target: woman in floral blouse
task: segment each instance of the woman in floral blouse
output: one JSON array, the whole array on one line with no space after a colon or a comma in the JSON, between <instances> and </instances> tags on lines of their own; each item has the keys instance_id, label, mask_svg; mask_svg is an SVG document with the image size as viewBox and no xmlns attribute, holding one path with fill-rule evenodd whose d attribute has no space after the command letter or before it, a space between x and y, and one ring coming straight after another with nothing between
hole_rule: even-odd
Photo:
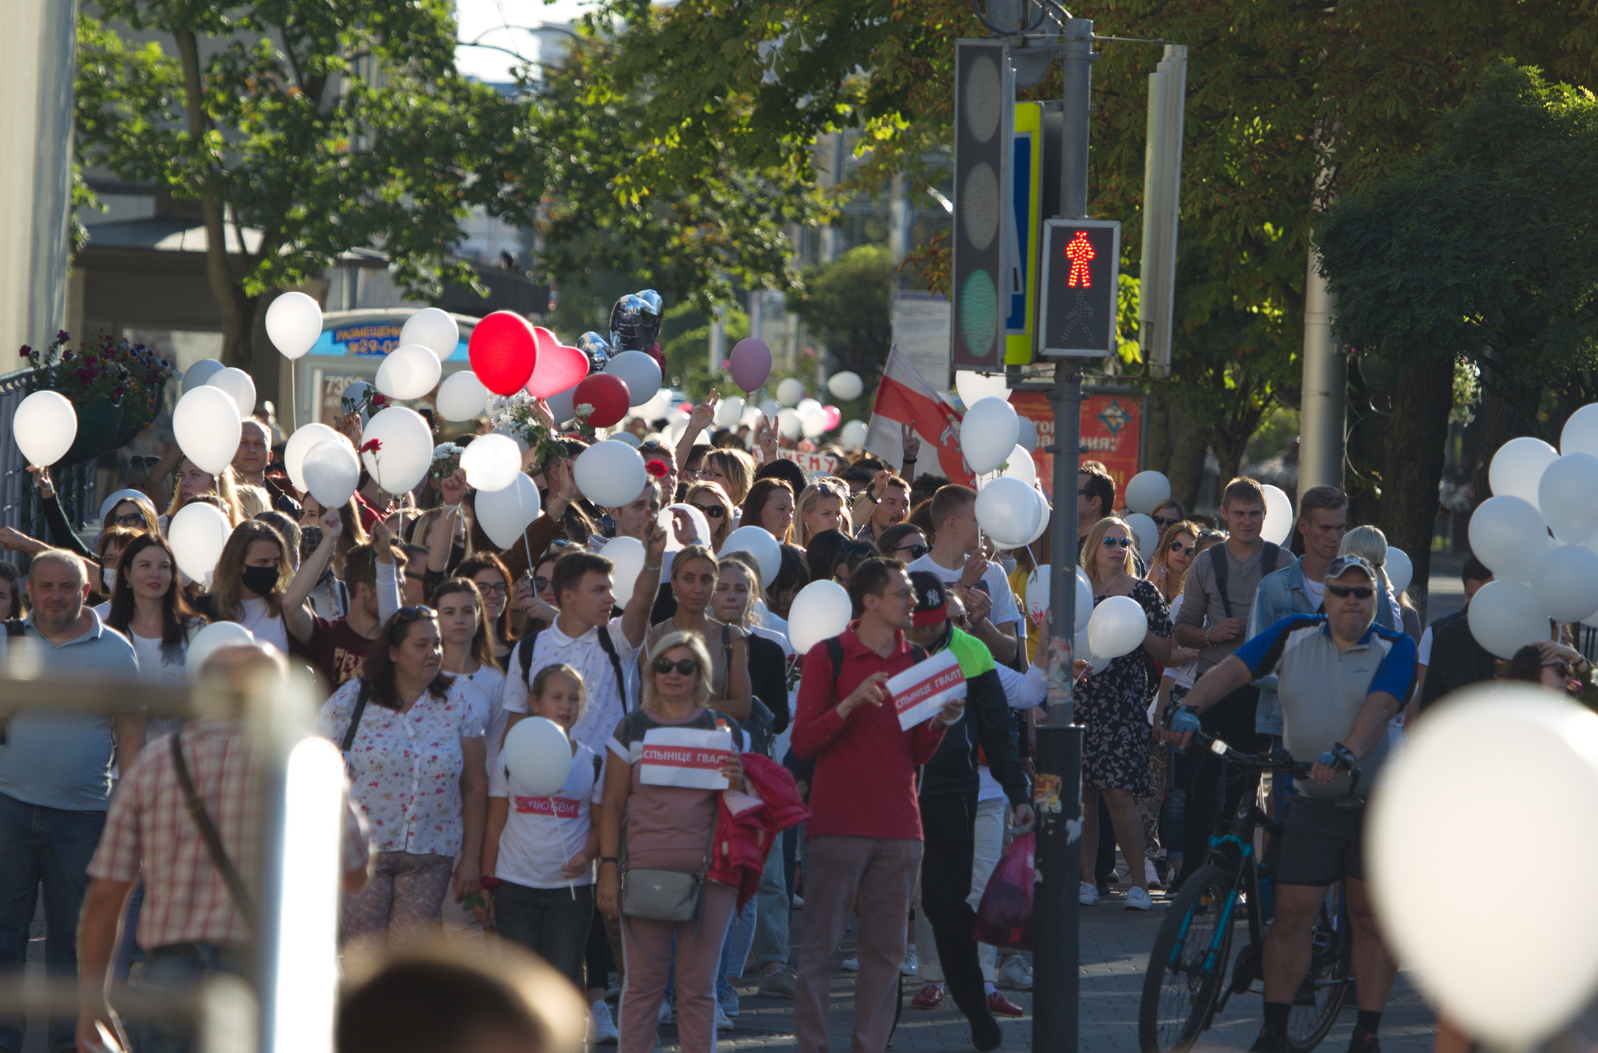
<instances>
[{"instance_id":1,"label":"woman in floral blouse","mask_svg":"<svg viewBox=\"0 0 1598 1053\"><path fill-rule=\"evenodd\" d=\"M483 726L453 677L441 672L441 644L435 613L428 607L403 607L386 622L366 659L366 677L345 683L322 707L316 730L345 749L354 796L369 817L376 851L372 881L344 902L344 940L404 943L422 940L438 926L444 894L451 891L458 902L479 892L479 863L486 820L486 753Z\"/></svg>"}]
</instances>

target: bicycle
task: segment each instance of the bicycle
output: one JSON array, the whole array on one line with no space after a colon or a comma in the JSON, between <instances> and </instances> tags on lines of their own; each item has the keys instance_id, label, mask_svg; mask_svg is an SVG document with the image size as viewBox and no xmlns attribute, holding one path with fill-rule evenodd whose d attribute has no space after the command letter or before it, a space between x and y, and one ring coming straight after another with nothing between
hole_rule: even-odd
<instances>
[{"instance_id":1,"label":"bicycle","mask_svg":"<svg viewBox=\"0 0 1598 1053\"><path fill-rule=\"evenodd\" d=\"M1258 868L1254 863L1253 835L1257 826L1279 835L1279 826L1247 799L1239 808L1226 835L1211 838L1205 864L1190 877L1173 898L1150 955L1139 1011L1139 1040L1142 1053L1185 1053L1235 995L1246 993L1262 975L1264 933ZM1352 937L1341 883L1331 886L1312 931L1311 966L1296 998L1289 1021L1288 1040L1292 1053L1310 1053L1332 1028L1351 987ZM1194 740L1208 744L1212 752L1246 770L1307 777L1311 767L1283 752L1254 755L1238 753L1221 740L1196 732ZM1237 955L1227 979L1234 925L1240 905L1247 914L1248 942ZM1352 810L1363 803L1352 796L1361 775L1345 753L1342 765L1352 776L1350 796L1337 801L1337 808Z\"/></svg>"}]
</instances>

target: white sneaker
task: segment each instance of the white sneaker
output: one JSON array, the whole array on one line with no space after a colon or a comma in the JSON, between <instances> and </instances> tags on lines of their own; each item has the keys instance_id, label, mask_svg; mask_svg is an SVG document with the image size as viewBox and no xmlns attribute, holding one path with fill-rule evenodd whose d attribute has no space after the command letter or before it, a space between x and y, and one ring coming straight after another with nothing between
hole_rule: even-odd
<instances>
[{"instance_id":1,"label":"white sneaker","mask_svg":"<svg viewBox=\"0 0 1598 1053\"><path fill-rule=\"evenodd\" d=\"M718 997L718 1007L730 1018L737 1018L741 1013L738 993L734 988L726 1000Z\"/></svg>"},{"instance_id":2,"label":"white sneaker","mask_svg":"<svg viewBox=\"0 0 1598 1053\"><path fill-rule=\"evenodd\" d=\"M802 896L798 895L794 895L792 898L792 909L803 909L804 905L804 900Z\"/></svg>"},{"instance_id":3,"label":"white sneaker","mask_svg":"<svg viewBox=\"0 0 1598 1053\"><path fill-rule=\"evenodd\" d=\"M1026 959L1018 955L1014 955L1002 962L996 971L995 980L997 984L1021 991L1032 990L1033 982L1032 970Z\"/></svg>"},{"instance_id":4,"label":"white sneaker","mask_svg":"<svg viewBox=\"0 0 1598 1053\"><path fill-rule=\"evenodd\" d=\"M916 946L912 944L907 946L906 952L901 964L900 971L902 977L915 977L919 971L919 964Z\"/></svg>"},{"instance_id":5,"label":"white sneaker","mask_svg":"<svg viewBox=\"0 0 1598 1053\"><path fill-rule=\"evenodd\" d=\"M609 1005L602 1000L592 1005L587 1040L590 1045L616 1045L619 1040L619 1032L614 1022Z\"/></svg>"},{"instance_id":6,"label":"white sneaker","mask_svg":"<svg viewBox=\"0 0 1598 1053\"><path fill-rule=\"evenodd\" d=\"M715 1030L718 1032L730 1032L734 1030L735 1026L732 1021L723 1010L719 1003L716 1005L715 1022Z\"/></svg>"},{"instance_id":7,"label":"white sneaker","mask_svg":"<svg viewBox=\"0 0 1598 1053\"><path fill-rule=\"evenodd\" d=\"M1134 886L1128 892L1126 897L1125 910L1151 911L1153 904L1152 899L1146 890Z\"/></svg>"},{"instance_id":8,"label":"white sneaker","mask_svg":"<svg viewBox=\"0 0 1598 1053\"><path fill-rule=\"evenodd\" d=\"M853 957L844 960L841 964L841 968L847 971L854 972L859 972L859 961L857 957Z\"/></svg>"},{"instance_id":9,"label":"white sneaker","mask_svg":"<svg viewBox=\"0 0 1598 1053\"><path fill-rule=\"evenodd\" d=\"M669 1000L662 998L659 1009L657 1019L660 1024L669 1023L672 1017L673 1011L673 1007Z\"/></svg>"},{"instance_id":10,"label":"white sneaker","mask_svg":"<svg viewBox=\"0 0 1598 1053\"><path fill-rule=\"evenodd\" d=\"M1161 887L1161 883L1157 871L1152 861L1145 859L1145 873L1146 883L1150 888Z\"/></svg>"},{"instance_id":11,"label":"white sneaker","mask_svg":"<svg viewBox=\"0 0 1598 1053\"><path fill-rule=\"evenodd\" d=\"M1079 886L1079 904L1083 906L1095 906L1099 901L1099 894L1096 886L1092 882L1082 881Z\"/></svg>"}]
</instances>

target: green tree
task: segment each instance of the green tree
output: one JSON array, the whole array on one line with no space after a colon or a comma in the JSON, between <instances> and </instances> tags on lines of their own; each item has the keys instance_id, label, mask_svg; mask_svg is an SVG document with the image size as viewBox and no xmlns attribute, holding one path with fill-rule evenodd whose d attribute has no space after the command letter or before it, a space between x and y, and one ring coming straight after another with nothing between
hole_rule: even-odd
<instances>
[{"instance_id":1,"label":"green tree","mask_svg":"<svg viewBox=\"0 0 1598 1053\"><path fill-rule=\"evenodd\" d=\"M808 335L826 346L832 372L849 370L861 375L867 392L874 392L892 343L891 300L896 269L886 247L864 244L807 273L804 293L790 301Z\"/></svg>"},{"instance_id":2,"label":"green tree","mask_svg":"<svg viewBox=\"0 0 1598 1053\"><path fill-rule=\"evenodd\" d=\"M251 334L265 294L317 277L346 250L379 246L389 255L395 278L411 292L437 295L446 281L474 284L471 268L447 258L464 236L460 223L476 205L513 220L531 222L542 185L541 156L523 105L460 75L454 66L455 24L448 0L373 5L355 0L271 0L212 2L193 0L102 0L98 7L107 22L80 16L77 94L77 148L83 162L105 166L127 180L159 180L178 198L199 201L207 236L207 274L222 319L224 360L246 366L251 358ZM162 41L139 44L119 35L110 22L158 34ZM256 245L225 234L230 225L261 232Z\"/></svg>"},{"instance_id":3,"label":"green tree","mask_svg":"<svg viewBox=\"0 0 1598 1053\"><path fill-rule=\"evenodd\" d=\"M1324 272L1338 298L1337 330L1352 345L1396 363L1399 373L1384 437L1381 524L1389 539L1411 555L1423 582L1459 356L1468 355L1482 368L1482 382L1510 412L1511 434L1544 433L1539 410L1546 390L1589 399L1598 362L1598 187L1591 178L1591 159L1598 154L1598 103L1590 92L1544 81L1537 70L1503 64L1491 70L1478 91L1436 123L1426 153L1331 208L1319 232Z\"/></svg>"}]
</instances>

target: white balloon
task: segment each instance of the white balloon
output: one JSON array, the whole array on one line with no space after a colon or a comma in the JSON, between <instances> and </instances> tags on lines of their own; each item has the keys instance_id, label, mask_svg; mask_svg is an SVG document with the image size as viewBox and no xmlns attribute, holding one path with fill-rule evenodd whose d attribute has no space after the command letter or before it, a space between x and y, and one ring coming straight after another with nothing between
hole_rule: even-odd
<instances>
[{"instance_id":1,"label":"white balloon","mask_svg":"<svg viewBox=\"0 0 1598 1053\"><path fill-rule=\"evenodd\" d=\"M1518 580L1496 579L1482 586L1467 609L1467 620L1472 634L1481 646L1499 658L1509 659L1523 646L1551 638L1548 617L1543 613L1530 585Z\"/></svg>"},{"instance_id":2,"label":"white balloon","mask_svg":"<svg viewBox=\"0 0 1598 1053\"><path fill-rule=\"evenodd\" d=\"M647 553L642 543L632 537L617 537L607 542L600 553L614 564L613 575L613 594L617 605L623 607L629 602L635 590L636 580L645 565Z\"/></svg>"},{"instance_id":3,"label":"white balloon","mask_svg":"<svg viewBox=\"0 0 1598 1053\"><path fill-rule=\"evenodd\" d=\"M1029 574L1024 591L1024 598L1027 614L1034 626L1042 627L1051 608L1050 586L1051 566L1046 564L1037 567Z\"/></svg>"},{"instance_id":4,"label":"white balloon","mask_svg":"<svg viewBox=\"0 0 1598 1053\"><path fill-rule=\"evenodd\" d=\"M385 357L377 372L374 383L378 390L393 399L408 400L419 399L433 390L438 384L441 370L438 358L428 347L417 344L399 346Z\"/></svg>"},{"instance_id":5,"label":"white balloon","mask_svg":"<svg viewBox=\"0 0 1598 1053\"><path fill-rule=\"evenodd\" d=\"M1264 540L1280 546L1285 545L1292 531L1294 523L1293 505L1290 498L1282 489L1270 484L1262 484L1265 500L1265 516L1260 535Z\"/></svg>"},{"instance_id":6,"label":"white balloon","mask_svg":"<svg viewBox=\"0 0 1598 1053\"><path fill-rule=\"evenodd\" d=\"M807 397L800 400L794 407L795 411L803 419L812 414L818 414L823 412L822 404L818 400Z\"/></svg>"},{"instance_id":7,"label":"white balloon","mask_svg":"<svg viewBox=\"0 0 1598 1053\"><path fill-rule=\"evenodd\" d=\"M667 540L665 552L670 555L685 546L676 537L674 512L680 511L687 515L695 535L694 543L709 546L712 539L712 533L705 515L698 507L690 503L672 503L661 510L658 519L659 524L666 533Z\"/></svg>"},{"instance_id":8,"label":"white balloon","mask_svg":"<svg viewBox=\"0 0 1598 1053\"><path fill-rule=\"evenodd\" d=\"M745 409L745 400L737 396L731 396L720 400L714 415L714 425L719 428L729 429L737 427L741 420Z\"/></svg>"},{"instance_id":9,"label":"white balloon","mask_svg":"<svg viewBox=\"0 0 1598 1053\"><path fill-rule=\"evenodd\" d=\"M803 421L794 409L784 408L777 415L777 427L782 437L791 440L799 439L803 431Z\"/></svg>"},{"instance_id":10,"label":"white balloon","mask_svg":"<svg viewBox=\"0 0 1598 1053\"><path fill-rule=\"evenodd\" d=\"M785 378L776 386L776 400L784 406L792 407L805 397L805 385L796 378Z\"/></svg>"},{"instance_id":11,"label":"white balloon","mask_svg":"<svg viewBox=\"0 0 1598 1053\"><path fill-rule=\"evenodd\" d=\"M1381 792L1371 797L1367 843L1372 871L1370 883L1384 934L1393 941L1394 955L1412 966L1423 990L1455 1024L1490 1048L1531 1049L1565 1028L1589 1002L1598 980L1598 957L1578 934L1598 929L1598 896L1504 898L1502 878L1483 867L1439 883L1414 880L1467 841L1489 830L1500 858L1523 858L1558 843L1562 860L1580 873L1598 865L1598 830L1581 820L1598 802L1598 716L1554 693L1526 683L1495 683L1468 688L1419 724L1404 752L1383 771Z\"/></svg>"},{"instance_id":12,"label":"white balloon","mask_svg":"<svg viewBox=\"0 0 1598 1053\"><path fill-rule=\"evenodd\" d=\"M650 402L658 391L662 378L661 368L654 358L645 352L637 350L628 350L612 357L607 364L604 371L618 377L627 385L632 408L642 406Z\"/></svg>"},{"instance_id":13,"label":"white balloon","mask_svg":"<svg viewBox=\"0 0 1598 1053\"><path fill-rule=\"evenodd\" d=\"M1543 556L1533 571L1531 587L1542 611L1559 623L1578 622L1598 613L1598 554L1583 546L1568 545L1553 549ZM1389 561L1393 550L1389 549Z\"/></svg>"},{"instance_id":14,"label":"white balloon","mask_svg":"<svg viewBox=\"0 0 1598 1053\"><path fill-rule=\"evenodd\" d=\"M1026 543L1029 546L1040 538L1049 528L1052 512L1046 495L1034 484L1032 488L1034 497L1038 505L1039 511L1038 524L1033 533Z\"/></svg>"},{"instance_id":15,"label":"white balloon","mask_svg":"<svg viewBox=\"0 0 1598 1053\"><path fill-rule=\"evenodd\" d=\"M548 797L559 791L569 777L573 759L570 741L562 727L545 718L533 716L520 721L507 732L501 753L508 774L529 796Z\"/></svg>"},{"instance_id":16,"label":"white balloon","mask_svg":"<svg viewBox=\"0 0 1598 1053\"><path fill-rule=\"evenodd\" d=\"M975 504L975 512L979 525L1001 548L1012 548L1027 544L1036 529L1040 514L1039 505L1030 486L1018 478L1001 477L988 483L978 492Z\"/></svg>"},{"instance_id":17,"label":"white balloon","mask_svg":"<svg viewBox=\"0 0 1598 1053\"><path fill-rule=\"evenodd\" d=\"M802 415L800 419L801 429L806 438L819 438L827 429L826 421L823 414L818 412Z\"/></svg>"},{"instance_id":18,"label":"white balloon","mask_svg":"<svg viewBox=\"0 0 1598 1053\"><path fill-rule=\"evenodd\" d=\"M589 500L601 508L614 508L626 505L637 499L647 485L648 475L642 458L633 447L612 438L594 444L580 454L575 462L574 477L579 490Z\"/></svg>"},{"instance_id":19,"label":"white balloon","mask_svg":"<svg viewBox=\"0 0 1598 1053\"><path fill-rule=\"evenodd\" d=\"M181 571L197 582L205 582L214 569L233 528L224 514L215 506L205 502L194 501L187 504L174 515L168 525L167 536Z\"/></svg>"},{"instance_id":20,"label":"white balloon","mask_svg":"<svg viewBox=\"0 0 1598 1053\"><path fill-rule=\"evenodd\" d=\"M1075 568L1076 574L1077 604L1076 602L1074 628L1076 632L1081 633L1086 631L1094 606L1094 595L1092 586L1083 569L1079 566Z\"/></svg>"},{"instance_id":21,"label":"white balloon","mask_svg":"<svg viewBox=\"0 0 1598 1053\"><path fill-rule=\"evenodd\" d=\"M1559 458L1547 466L1540 479L1537 504L1548 526L1557 537L1571 544L1581 544L1598 530L1598 457L1584 453L1572 453Z\"/></svg>"},{"instance_id":22,"label":"white balloon","mask_svg":"<svg viewBox=\"0 0 1598 1053\"><path fill-rule=\"evenodd\" d=\"M1472 514L1468 531L1471 550L1482 563L1492 570L1498 579L1528 580L1536 564L1548 548L1547 532L1538 509L1522 498L1507 495L1491 497L1476 508Z\"/></svg>"},{"instance_id":23,"label":"white balloon","mask_svg":"<svg viewBox=\"0 0 1598 1053\"><path fill-rule=\"evenodd\" d=\"M843 371L832 375L829 379L827 384L829 392L840 400L847 401L858 398L863 392L863 380L858 374L851 371Z\"/></svg>"},{"instance_id":24,"label":"white balloon","mask_svg":"<svg viewBox=\"0 0 1598 1053\"><path fill-rule=\"evenodd\" d=\"M751 403L746 403L742 411L738 424L740 426L745 426L753 428L759 421L761 417L760 407Z\"/></svg>"},{"instance_id":25,"label":"white balloon","mask_svg":"<svg viewBox=\"0 0 1598 1053\"><path fill-rule=\"evenodd\" d=\"M779 413L782 407L778 402L772 399L766 399L761 402L759 406L760 412L765 416L769 418L775 418Z\"/></svg>"},{"instance_id":26,"label":"white balloon","mask_svg":"<svg viewBox=\"0 0 1598 1053\"><path fill-rule=\"evenodd\" d=\"M1560 453L1567 454L1580 452L1598 456L1598 402L1580 407L1567 420L1560 437Z\"/></svg>"},{"instance_id":27,"label":"white balloon","mask_svg":"<svg viewBox=\"0 0 1598 1053\"><path fill-rule=\"evenodd\" d=\"M522 450L515 440L496 432L476 437L461 453L460 462L468 484L480 492L490 492L504 489L512 484L521 472Z\"/></svg>"},{"instance_id":28,"label":"white balloon","mask_svg":"<svg viewBox=\"0 0 1598 1053\"><path fill-rule=\"evenodd\" d=\"M489 391L470 369L463 369L445 378L439 388L435 401L440 416L445 420L456 422L464 422L484 415Z\"/></svg>"},{"instance_id":29,"label":"white balloon","mask_svg":"<svg viewBox=\"0 0 1598 1053\"><path fill-rule=\"evenodd\" d=\"M1402 549L1389 545L1383 568L1386 573L1395 595L1402 594L1409 586L1413 579L1413 564L1411 559Z\"/></svg>"},{"instance_id":30,"label":"white balloon","mask_svg":"<svg viewBox=\"0 0 1598 1053\"><path fill-rule=\"evenodd\" d=\"M194 363L185 372L182 379L182 393L185 394L197 387L204 385L211 376L225 368L223 363L214 359L206 358Z\"/></svg>"},{"instance_id":31,"label":"white balloon","mask_svg":"<svg viewBox=\"0 0 1598 1053\"><path fill-rule=\"evenodd\" d=\"M610 439L622 442L636 449L641 448L642 442L637 436L628 431L617 431ZM697 440L695 445L698 445Z\"/></svg>"},{"instance_id":32,"label":"white balloon","mask_svg":"<svg viewBox=\"0 0 1598 1053\"><path fill-rule=\"evenodd\" d=\"M1532 437L1522 436L1511 440L1502 445L1494 455L1489 467L1489 486L1494 495L1519 497L1539 508L1539 483L1545 470L1559 457L1559 452L1546 442Z\"/></svg>"},{"instance_id":33,"label":"white balloon","mask_svg":"<svg viewBox=\"0 0 1598 1053\"><path fill-rule=\"evenodd\" d=\"M852 419L843 425L840 435L840 443L844 448L849 450L860 449L863 445L869 428L864 422L857 419Z\"/></svg>"},{"instance_id":34,"label":"white balloon","mask_svg":"<svg viewBox=\"0 0 1598 1053\"><path fill-rule=\"evenodd\" d=\"M512 484L496 491L480 492L476 495L474 508L477 521L499 549L507 549L520 542L526 529L540 515L541 503L537 487L527 475L518 471Z\"/></svg>"},{"instance_id":35,"label":"white balloon","mask_svg":"<svg viewBox=\"0 0 1598 1053\"><path fill-rule=\"evenodd\" d=\"M189 642L184 652L185 670L190 680L198 680L203 672L205 664L216 651L226 647L255 645L258 641L252 632L238 622L226 621L210 622L200 629Z\"/></svg>"},{"instance_id":36,"label":"white balloon","mask_svg":"<svg viewBox=\"0 0 1598 1053\"><path fill-rule=\"evenodd\" d=\"M399 346L419 345L427 348L441 362L449 357L457 350L459 339L459 326L452 315L438 308L429 307L417 311L403 324L399 338Z\"/></svg>"},{"instance_id":37,"label":"white balloon","mask_svg":"<svg viewBox=\"0 0 1598 1053\"><path fill-rule=\"evenodd\" d=\"M1038 431L1035 423L1030 418L1023 416L1018 416L1018 443L1030 453L1036 451L1039 441Z\"/></svg>"},{"instance_id":38,"label":"white balloon","mask_svg":"<svg viewBox=\"0 0 1598 1053\"><path fill-rule=\"evenodd\" d=\"M1109 596L1095 607L1087 627L1092 654L1097 658L1117 658L1130 653L1142 644L1149 630L1147 616L1136 600L1126 596Z\"/></svg>"},{"instance_id":39,"label":"white balloon","mask_svg":"<svg viewBox=\"0 0 1598 1053\"><path fill-rule=\"evenodd\" d=\"M546 401L551 410L552 416L556 425L563 425L575 418L575 404L574 400L576 385L572 387L549 397Z\"/></svg>"},{"instance_id":40,"label":"white balloon","mask_svg":"<svg viewBox=\"0 0 1598 1053\"><path fill-rule=\"evenodd\" d=\"M299 426L285 443L283 458L286 472L295 489L303 493L309 491L303 472L303 463L306 455L313 446L324 441L343 441L335 430L325 424L312 423Z\"/></svg>"},{"instance_id":41,"label":"white balloon","mask_svg":"<svg viewBox=\"0 0 1598 1053\"><path fill-rule=\"evenodd\" d=\"M317 442L304 452L301 459L301 474L305 483L304 490L312 495L324 509L341 508L351 499L359 483L360 463L347 441L340 435L333 439Z\"/></svg>"},{"instance_id":42,"label":"white balloon","mask_svg":"<svg viewBox=\"0 0 1598 1053\"><path fill-rule=\"evenodd\" d=\"M997 398L1008 402L1011 393L1004 374L986 375L967 370L958 370L955 374L956 393L969 409L984 398Z\"/></svg>"},{"instance_id":43,"label":"white balloon","mask_svg":"<svg viewBox=\"0 0 1598 1053\"><path fill-rule=\"evenodd\" d=\"M1037 479L1036 466L1031 454L1025 447L1018 443L1014 448L1004 468L1003 475L1009 477L1019 478L1030 487Z\"/></svg>"},{"instance_id":44,"label":"white balloon","mask_svg":"<svg viewBox=\"0 0 1598 1053\"><path fill-rule=\"evenodd\" d=\"M77 420L75 410L70 401L56 391L37 391L20 401L13 416L12 433L18 447L28 465L47 466L55 464L71 447L77 434Z\"/></svg>"},{"instance_id":45,"label":"white balloon","mask_svg":"<svg viewBox=\"0 0 1598 1053\"><path fill-rule=\"evenodd\" d=\"M748 525L740 527L731 532L721 546L718 556L724 556L732 552L744 552L753 557L764 587L769 587L775 580L781 568L781 552L780 545L772 534L759 526ZM790 633L792 629L792 619L790 613Z\"/></svg>"},{"instance_id":46,"label":"white balloon","mask_svg":"<svg viewBox=\"0 0 1598 1053\"><path fill-rule=\"evenodd\" d=\"M1150 470L1137 473L1127 483L1125 489L1125 505L1131 512L1149 515L1162 503L1170 499L1171 487L1169 480L1162 472Z\"/></svg>"},{"instance_id":47,"label":"white balloon","mask_svg":"<svg viewBox=\"0 0 1598 1053\"><path fill-rule=\"evenodd\" d=\"M222 472L233 460L241 437L242 423L237 402L223 390L208 384L189 391L178 400L173 413L173 434L181 450L196 466L213 475Z\"/></svg>"},{"instance_id":48,"label":"white balloon","mask_svg":"<svg viewBox=\"0 0 1598 1053\"><path fill-rule=\"evenodd\" d=\"M362 446L375 439L382 444L376 452L366 452L361 455L366 469L384 491L396 495L409 491L428 476L434 444L428 423L416 411L404 407L390 406L375 414L362 432Z\"/></svg>"},{"instance_id":49,"label":"white balloon","mask_svg":"<svg viewBox=\"0 0 1598 1053\"><path fill-rule=\"evenodd\" d=\"M1093 660L1090 640L1086 625L1084 625L1075 632L1073 639L1073 659ZM1091 608L1089 614L1091 615Z\"/></svg>"},{"instance_id":50,"label":"white balloon","mask_svg":"<svg viewBox=\"0 0 1598 1053\"><path fill-rule=\"evenodd\" d=\"M318 340L322 331L323 316L317 301L304 293L290 291L277 296L268 307L265 319L265 328L272 343L284 356L292 360L304 356Z\"/></svg>"},{"instance_id":51,"label":"white balloon","mask_svg":"<svg viewBox=\"0 0 1598 1053\"><path fill-rule=\"evenodd\" d=\"M1013 407L1003 399L990 397L979 400L968 408L960 428L961 449L966 461L974 473L980 475L993 471L1008 458L1018 443L1019 433L1018 417Z\"/></svg>"},{"instance_id":52,"label":"white balloon","mask_svg":"<svg viewBox=\"0 0 1598 1053\"><path fill-rule=\"evenodd\" d=\"M236 368L228 367L212 374L205 385L218 388L230 396L235 403L241 420L252 415L256 406L257 394L253 379L248 373Z\"/></svg>"},{"instance_id":53,"label":"white balloon","mask_svg":"<svg viewBox=\"0 0 1598 1053\"><path fill-rule=\"evenodd\" d=\"M809 583L794 597L788 618L790 642L796 652L802 655L824 640L842 633L849 624L852 608L846 588L834 581L824 580Z\"/></svg>"},{"instance_id":54,"label":"white balloon","mask_svg":"<svg viewBox=\"0 0 1598 1053\"><path fill-rule=\"evenodd\" d=\"M1160 534L1158 526L1151 517L1142 513L1132 513L1124 517L1124 521L1131 530L1139 553L1146 564L1152 559L1158 546Z\"/></svg>"}]
</instances>

